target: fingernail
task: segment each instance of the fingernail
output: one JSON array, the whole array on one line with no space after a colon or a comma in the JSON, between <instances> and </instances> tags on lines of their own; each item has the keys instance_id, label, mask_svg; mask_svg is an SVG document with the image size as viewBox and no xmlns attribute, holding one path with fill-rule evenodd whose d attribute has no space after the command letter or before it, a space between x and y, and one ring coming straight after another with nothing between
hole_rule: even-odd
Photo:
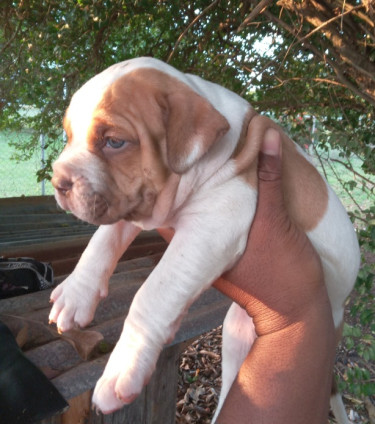
<instances>
[{"instance_id":1,"label":"fingernail","mask_svg":"<svg viewBox=\"0 0 375 424\"><path fill-rule=\"evenodd\" d=\"M261 151L265 154L273 156L278 156L280 155L281 145L281 140L280 133L276 130L272 128L270 128L266 130L266 131L263 142L261 147Z\"/></svg>"}]
</instances>

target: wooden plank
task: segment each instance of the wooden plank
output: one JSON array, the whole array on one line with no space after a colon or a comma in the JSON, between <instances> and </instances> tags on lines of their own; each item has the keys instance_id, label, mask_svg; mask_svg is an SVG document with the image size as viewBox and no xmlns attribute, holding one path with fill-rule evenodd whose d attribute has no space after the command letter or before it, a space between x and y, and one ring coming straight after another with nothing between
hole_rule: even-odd
<instances>
[{"instance_id":1,"label":"wooden plank","mask_svg":"<svg viewBox=\"0 0 375 424\"><path fill-rule=\"evenodd\" d=\"M69 400L70 408L67 412L54 418L53 424L65 424L89 422L91 424L162 424L175 424L176 399L177 395L177 377L179 356L181 352L179 344L164 349L160 356L154 373L149 383L143 390L137 399L131 404L125 406L120 410L108 415L102 415L91 408L91 399L93 390L89 390ZM52 424L50 420L44 420L39 424Z\"/></svg>"},{"instance_id":2,"label":"wooden plank","mask_svg":"<svg viewBox=\"0 0 375 424\"><path fill-rule=\"evenodd\" d=\"M58 240L47 243L35 242L31 245L26 239L24 243L19 243L15 246L8 243L0 243L0 254L9 257L26 256L35 258L39 260L52 262L52 260L61 259L74 256L75 255L82 252L87 245L92 235L86 235L86 236L67 239L60 237Z\"/></svg>"},{"instance_id":3,"label":"wooden plank","mask_svg":"<svg viewBox=\"0 0 375 424\"><path fill-rule=\"evenodd\" d=\"M38 213L16 214L17 213L9 214L4 214L0 213L0 229L4 224L17 226L22 223L26 224L30 223L41 222L51 223L62 222L68 223L70 224L75 222L83 225L83 221L78 220L74 215L65 213L61 211L56 213L46 213L42 212ZM1 198L0 200L0 212L1 210Z\"/></svg>"},{"instance_id":4,"label":"wooden plank","mask_svg":"<svg viewBox=\"0 0 375 424\"><path fill-rule=\"evenodd\" d=\"M55 199L54 196L32 196L28 197L8 198L0 198L0 214L19 214L39 212L48 213L66 213L61 209L59 208Z\"/></svg>"},{"instance_id":5,"label":"wooden plank","mask_svg":"<svg viewBox=\"0 0 375 424\"><path fill-rule=\"evenodd\" d=\"M50 262L71 257L81 253L87 245L91 237L91 234L80 236L69 235L69 237L64 237L64 230L53 241L43 242L34 239L31 244L26 238L24 242L17 241L16 245L0 240L0 255L3 255L7 257L26 256L35 258L42 261L48 261ZM153 245L164 245L164 250L168 244L158 235L156 231L146 231L139 234L130 247L131 248L135 248L140 246ZM137 252L135 255L139 256Z\"/></svg>"},{"instance_id":6,"label":"wooden plank","mask_svg":"<svg viewBox=\"0 0 375 424\"><path fill-rule=\"evenodd\" d=\"M180 349L180 345L175 345L165 349L160 356L157 365L156 370L148 385L144 388L145 398L143 405L143 421L139 421L145 424L158 424L160 423L171 424L175 423L176 404L178 380L177 377L178 373ZM129 420L124 422L139 422L136 420L131 421L129 413ZM129 411L132 408L128 407Z\"/></svg>"},{"instance_id":7,"label":"wooden plank","mask_svg":"<svg viewBox=\"0 0 375 424\"><path fill-rule=\"evenodd\" d=\"M30 339L40 346L33 349L28 348L26 354L34 363L42 369L51 369L58 370L62 373L53 380L64 396L69 399L93 388L98 377L104 368L107 356L103 355L91 361L83 361L68 342L49 331L48 318L50 307L48 303L49 291L43 291L29 295L5 300L0 303L0 311L4 320L16 334L29 322L28 334ZM94 320L88 329L100 332L107 344L114 345L120 336L125 318L135 293L152 270L154 265L152 258L133 260L130 264L121 264L122 272L117 272L111 277L109 296L99 304ZM188 314L183 321L175 339L170 346L176 345L182 342L195 337L221 324L230 302L215 290L211 289L203 294L191 307ZM14 316L18 315L22 320L13 318L8 315ZM137 268L142 265L149 265L146 267Z\"/></svg>"},{"instance_id":8,"label":"wooden plank","mask_svg":"<svg viewBox=\"0 0 375 424\"><path fill-rule=\"evenodd\" d=\"M96 228L80 225L66 226L68 225L59 225L53 224L53 226L48 226L45 228L41 228L38 224L33 224L34 228L20 231L16 230L17 231L10 230L6 232L0 233L0 245L15 246L22 246L26 244L43 243L53 240L61 240L61 238L76 238L81 236L90 235L90 236L95 232Z\"/></svg>"},{"instance_id":9,"label":"wooden plank","mask_svg":"<svg viewBox=\"0 0 375 424\"><path fill-rule=\"evenodd\" d=\"M108 415L104 415L95 411L91 407L91 399L93 390L89 390L76 397L69 400L70 409L62 415L54 417L53 424L67 424L88 422L91 424L152 424L175 424L176 399L177 395L177 378L179 356L181 352L179 344L165 349L161 354L157 364L156 369L149 383L143 390L137 399L131 404L125 406L120 410ZM52 424L51 420L44 420L39 424Z\"/></svg>"}]
</instances>

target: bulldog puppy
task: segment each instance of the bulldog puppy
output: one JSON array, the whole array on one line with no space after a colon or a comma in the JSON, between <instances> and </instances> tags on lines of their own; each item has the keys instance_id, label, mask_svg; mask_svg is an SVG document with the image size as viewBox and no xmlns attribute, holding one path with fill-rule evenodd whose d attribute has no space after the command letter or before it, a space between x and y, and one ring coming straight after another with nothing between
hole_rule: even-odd
<instances>
[{"instance_id":1,"label":"bulldog puppy","mask_svg":"<svg viewBox=\"0 0 375 424\"><path fill-rule=\"evenodd\" d=\"M54 166L53 183L59 205L81 219L100 226L92 238L72 274L52 292L51 298L54 303L49 318L56 323L60 331L66 331L75 325L86 326L93 318L97 304L108 293L108 281L120 257L141 230L174 228L175 235L161 260L134 298L120 338L94 391L93 402L103 413L109 413L133 401L150 378L161 350L174 336L185 313L194 300L239 259L244 251L257 202L257 158L260 144L267 128L275 128L282 133L284 194L290 215L307 234L321 257L335 325L339 339L343 321L344 303L354 284L359 265L359 250L355 232L340 202L299 148L270 120L257 114L244 99L222 87L192 75L182 73L167 64L151 58L138 58L114 65L90 80L74 95L65 116L64 127L69 141ZM221 405L256 335L251 319L235 304L230 310L224 328L224 362ZM340 395L333 395L331 404L340 423L348 422ZM246 337L238 338L237 331L246 331Z\"/></svg>"}]
</instances>

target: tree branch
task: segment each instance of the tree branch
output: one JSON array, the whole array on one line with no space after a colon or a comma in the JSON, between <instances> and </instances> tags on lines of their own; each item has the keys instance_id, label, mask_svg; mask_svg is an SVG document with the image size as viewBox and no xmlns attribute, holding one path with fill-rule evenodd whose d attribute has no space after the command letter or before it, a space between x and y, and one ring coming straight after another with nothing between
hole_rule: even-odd
<instances>
[{"instance_id":1,"label":"tree branch","mask_svg":"<svg viewBox=\"0 0 375 424\"><path fill-rule=\"evenodd\" d=\"M345 184L336 171L335 167L332 165L331 160L329 158L327 162L335 176L335 177L342 187L346 192L351 199L352 201L357 207L361 213L363 213L363 209L362 208L351 193L346 187Z\"/></svg>"},{"instance_id":2,"label":"tree branch","mask_svg":"<svg viewBox=\"0 0 375 424\"><path fill-rule=\"evenodd\" d=\"M332 24L336 19L341 18L345 15L350 14L353 9L365 8L363 4L356 6L349 10L340 14L336 17L326 20L326 17L335 13L332 6L323 1L315 0L304 0L299 6L299 3L282 0L281 4L298 15L302 15L303 18L318 30L322 29L325 36L331 43L330 51L332 52L332 48L336 49L337 54L340 58L340 60L345 62L351 67L346 70L353 74L350 70L355 70L370 80L375 81L375 65L370 60L360 53L360 46L361 42L356 40L356 37L353 37L353 33L356 33L358 26L353 20L345 21L346 31L339 29ZM352 75L354 80L358 80L357 75ZM298 42L303 42L307 36ZM311 33L315 33L314 29Z\"/></svg>"},{"instance_id":3,"label":"tree branch","mask_svg":"<svg viewBox=\"0 0 375 424\"><path fill-rule=\"evenodd\" d=\"M197 22L212 8L217 4L218 4L220 0L214 0L211 4L206 7L201 13L194 18L180 35L177 40L173 48L166 61L168 63L170 62L173 56L176 51L179 44L186 34L190 29L190 28L194 26L196 22Z\"/></svg>"},{"instance_id":4,"label":"tree branch","mask_svg":"<svg viewBox=\"0 0 375 424\"><path fill-rule=\"evenodd\" d=\"M17 35L21 27L22 23L22 21L20 20L15 31L14 31L12 35L8 40L2 47L0 51L0 57L4 52L11 44Z\"/></svg>"},{"instance_id":5,"label":"tree branch","mask_svg":"<svg viewBox=\"0 0 375 424\"><path fill-rule=\"evenodd\" d=\"M375 97L372 96L364 91L359 90L358 88L345 77L338 65L334 62L326 55L318 50L317 48L307 41L304 41L304 46L310 50L317 57L324 62L328 63L334 71L339 81L342 83L354 93L360 97L364 99L372 105L375 106ZM283 21L275 16L266 9L263 14L272 22L283 28L288 32L295 37L299 39L301 37L295 33L295 30Z\"/></svg>"},{"instance_id":6,"label":"tree branch","mask_svg":"<svg viewBox=\"0 0 375 424\"><path fill-rule=\"evenodd\" d=\"M237 33L241 32L244 28L250 24L255 18L257 16L266 8L267 8L269 4L273 3L273 0L261 0L254 8L250 13L246 19L241 23L237 29Z\"/></svg>"},{"instance_id":7,"label":"tree branch","mask_svg":"<svg viewBox=\"0 0 375 424\"><path fill-rule=\"evenodd\" d=\"M375 182L369 179L356 171L355 171L353 167L338 159L336 159L330 158L331 161L336 162L340 164L357 176L360 178L373 186L375 185Z\"/></svg>"},{"instance_id":8,"label":"tree branch","mask_svg":"<svg viewBox=\"0 0 375 424\"><path fill-rule=\"evenodd\" d=\"M302 43L309 38L315 33L319 31L336 20L341 19L346 15L352 13L353 11L364 7L365 6L361 4L356 6L351 9L336 16L324 22L309 33L303 37L298 40L298 44Z\"/></svg>"}]
</instances>

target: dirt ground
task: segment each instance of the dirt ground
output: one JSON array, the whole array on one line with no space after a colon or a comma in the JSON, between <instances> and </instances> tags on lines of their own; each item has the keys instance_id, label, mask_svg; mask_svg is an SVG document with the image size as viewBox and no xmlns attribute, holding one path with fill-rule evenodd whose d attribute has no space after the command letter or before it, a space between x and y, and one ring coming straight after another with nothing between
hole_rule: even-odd
<instances>
[{"instance_id":1,"label":"dirt ground","mask_svg":"<svg viewBox=\"0 0 375 424\"><path fill-rule=\"evenodd\" d=\"M180 358L179 383L177 403L176 424L192 423L197 424L210 424L215 411L221 386L221 357L222 327L218 328L202 336L191 344L182 354ZM345 391L342 394L347 413L351 424L375 424L375 397L360 398L356 397ZM340 344L337 349L335 371L336 376L340 379L344 378L346 369L358 363L370 372L371 380L375 382L375 363L365 362L357 354L355 350L349 350ZM347 303L345 313L345 322L353 326L360 326L359 321L349 313L356 296L355 290ZM367 264L375 264L375 255L367 254L364 259ZM327 423L332 424L336 422L331 414ZM370 330L361 328L363 334Z\"/></svg>"},{"instance_id":2,"label":"dirt ground","mask_svg":"<svg viewBox=\"0 0 375 424\"><path fill-rule=\"evenodd\" d=\"M194 423L199 424L210 424L215 411L221 386L221 354L222 328L220 327L202 336L190 345L183 353L180 358L179 381L177 404L176 424ZM374 399L358 399L344 392L343 398L350 421L354 424L375 424L375 414ZM360 359L352 352L348 351L340 345L337 352L335 372L341 379L344 374L345 367L351 366ZM374 364L366 364L372 375L375 379L375 371ZM336 423L331 415L328 423Z\"/></svg>"}]
</instances>

